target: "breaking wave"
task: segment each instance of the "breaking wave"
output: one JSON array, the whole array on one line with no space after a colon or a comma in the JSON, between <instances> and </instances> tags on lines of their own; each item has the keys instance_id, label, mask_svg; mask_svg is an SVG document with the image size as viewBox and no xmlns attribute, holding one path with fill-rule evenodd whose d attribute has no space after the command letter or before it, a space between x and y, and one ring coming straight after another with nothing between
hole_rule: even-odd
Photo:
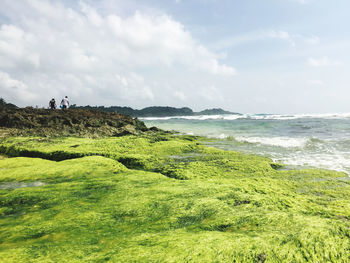
<instances>
[{"instance_id":1,"label":"breaking wave","mask_svg":"<svg viewBox=\"0 0 350 263\"><path fill-rule=\"evenodd\" d=\"M314 138L302 138L280 137L247 137L241 136L233 137L223 133L216 136L210 136L211 138L224 139L235 141L241 143L264 145L277 147L288 148L312 148L319 147L326 144L327 142L320 139ZM195 133L191 132L186 134L192 135Z\"/></svg>"},{"instance_id":2,"label":"breaking wave","mask_svg":"<svg viewBox=\"0 0 350 263\"><path fill-rule=\"evenodd\" d=\"M237 141L244 142L253 143L267 145L282 147L289 148L296 148L294 147L302 148L307 144L308 140L307 138L296 138L276 137L237 137L235 138Z\"/></svg>"},{"instance_id":3,"label":"breaking wave","mask_svg":"<svg viewBox=\"0 0 350 263\"><path fill-rule=\"evenodd\" d=\"M179 119L190 120L236 120L244 119L261 120L283 120L306 119L350 119L350 113L328 113L326 114L297 114L293 115L271 114L236 114L214 115L209 115L187 116L182 116L160 117L145 117L140 119L148 121L163 120Z\"/></svg>"}]
</instances>

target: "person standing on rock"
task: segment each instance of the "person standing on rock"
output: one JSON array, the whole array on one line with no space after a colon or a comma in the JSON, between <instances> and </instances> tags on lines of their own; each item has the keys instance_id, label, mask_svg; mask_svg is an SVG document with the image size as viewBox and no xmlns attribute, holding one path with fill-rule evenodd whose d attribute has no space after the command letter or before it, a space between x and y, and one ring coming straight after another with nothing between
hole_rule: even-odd
<instances>
[{"instance_id":1,"label":"person standing on rock","mask_svg":"<svg viewBox=\"0 0 350 263\"><path fill-rule=\"evenodd\" d=\"M67 109L69 106L69 101L67 96L66 96L62 99L61 104L61 108L63 109Z\"/></svg>"},{"instance_id":2,"label":"person standing on rock","mask_svg":"<svg viewBox=\"0 0 350 263\"><path fill-rule=\"evenodd\" d=\"M52 109L56 109L57 105L56 107L56 102L54 98L52 98L49 102L49 108Z\"/></svg>"}]
</instances>

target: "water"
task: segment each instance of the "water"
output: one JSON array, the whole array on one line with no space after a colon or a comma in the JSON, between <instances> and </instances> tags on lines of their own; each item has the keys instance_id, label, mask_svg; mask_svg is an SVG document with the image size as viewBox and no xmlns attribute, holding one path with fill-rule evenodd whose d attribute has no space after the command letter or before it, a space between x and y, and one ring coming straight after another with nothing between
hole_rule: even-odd
<instances>
[{"instance_id":1,"label":"water","mask_svg":"<svg viewBox=\"0 0 350 263\"><path fill-rule=\"evenodd\" d=\"M226 115L149 118L143 119L147 126L154 126L168 130L175 130L185 134L200 135L219 139L208 144L222 149L253 153L269 157L276 161L295 167L301 166L323 168L346 172L349 176L350 172L350 113L346 114L282 115L254 114L256 115Z\"/></svg>"},{"instance_id":2,"label":"water","mask_svg":"<svg viewBox=\"0 0 350 263\"><path fill-rule=\"evenodd\" d=\"M1 190L12 189L10 190L14 189L30 187L39 187L44 185L46 184L40 181L35 181L37 182L5 182L0 184L0 188Z\"/></svg>"}]
</instances>

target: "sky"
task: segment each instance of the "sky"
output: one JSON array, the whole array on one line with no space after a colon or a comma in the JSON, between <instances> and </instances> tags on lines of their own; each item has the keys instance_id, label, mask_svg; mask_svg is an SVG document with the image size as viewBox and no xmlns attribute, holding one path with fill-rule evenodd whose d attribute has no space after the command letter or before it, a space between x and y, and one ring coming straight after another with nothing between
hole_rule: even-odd
<instances>
[{"instance_id":1,"label":"sky","mask_svg":"<svg viewBox=\"0 0 350 263\"><path fill-rule=\"evenodd\" d=\"M150 106L190 107L195 110L220 107L231 111L245 113L325 113L350 112L350 28L350 1L346 0L174 0L15 0L1 0L0 19L0 97L19 106L47 106L50 99L55 97L58 102L65 96L69 97L71 104L83 105L128 106L139 109Z\"/></svg>"}]
</instances>

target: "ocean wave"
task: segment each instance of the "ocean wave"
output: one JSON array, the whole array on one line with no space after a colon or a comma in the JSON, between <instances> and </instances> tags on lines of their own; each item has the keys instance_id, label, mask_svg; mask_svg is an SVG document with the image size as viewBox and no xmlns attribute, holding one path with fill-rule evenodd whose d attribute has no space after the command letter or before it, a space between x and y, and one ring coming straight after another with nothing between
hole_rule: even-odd
<instances>
[{"instance_id":1,"label":"ocean wave","mask_svg":"<svg viewBox=\"0 0 350 263\"><path fill-rule=\"evenodd\" d=\"M180 116L160 117L149 117L139 118L139 119L148 121L163 120L179 119L190 120L233 120L241 118L247 118L242 116L247 116L245 115L199 115L197 116Z\"/></svg>"},{"instance_id":2,"label":"ocean wave","mask_svg":"<svg viewBox=\"0 0 350 263\"><path fill-rule=\"evenodd\" d=\"M350 176L350 151L344 151L337 149L336 144L338 143L342 143L342 141L335 142L335 141L322 140L318 138L302 138L280 137L231 137L224 134L221 134L216 138L225 139L221 141L226 145L230 145L235 149L266 155L277 162L283 163L294 166L329 169L337 171L344 172Z\"/></svg>"},{"instance_id":3,"label":"ocean wave","mask_svg":"<svg viewBox=\"0 0 350 263\"><path fill-rule=\"evenodd\" d=\"M242 120L246 119L259 120L282 120L305 119L350 119L350 113L328 113L326 114L297 114L293 115L273 114L236 114L214 115L209 115L187 116L181 116L159 117L145 117L140 119L147 121L168 120L174 119L195 120Z\"/></svg>"},{"instance_id":4,"label":"ocean wave","mask_svg":"<svg viewBox=\"0 0 350 263\"><path fill-rule=\"evenodd\" d=\"M270 120L268 119L275 120L284 120L303 119L346 119L350 118L350 113L329 113L325 114L301 114L289 115L271 114L273 115L267 114L266 115L262 114L250 115L250 118L255 119L265 119Z\"/></svg>"},{"instance_id":5,"label":"ocean wave","mask_svg":"<svg viewBox=\"0 0 350 263\"><path fill-rule=\"evenodd\" d=\"M300 138L280 137L235 137L235 140L239 142L244 142L258 144L288 148L301 148L305 147L309 140L308 138Z\"/></svg>"},{"instance_id":6,"label":"ocean wave","mask_svg":"<svg viewBox=\"0 0 350 263\"><path fill-rule=\"evenodd\" d=\"M350 176L349 171L350 173L350 166L349 162L350 154L347 155L343 153L338 153L334 152L331 154L322 153L324 154L315 154L317 153L311 154L302 154L304 155L297 154L289 156L286 156L278 158L271 158L275 161L285 163L289 165L303 166L304 167L306 166L311 167L320 168L344 172Z\"/></svg>"},{"instance_id":7,"label":"ocean wave","mask_svg":"<svg viewBox=\"0 0 350 263\"><path fill-rule=\"evenodd\" d=\"M223 133L218 135L212 136L208 136L212 138L223 139L230 141L234 141L241 144L251 144L271 146L277 147L288 148L312 149L319 149L323 147L327 147L327 142L323 140L316 138L309 138L301 137L303 138L281 137L253 137L239 136L233 137L229 135Z\"/></svg>"}]
</instances>

